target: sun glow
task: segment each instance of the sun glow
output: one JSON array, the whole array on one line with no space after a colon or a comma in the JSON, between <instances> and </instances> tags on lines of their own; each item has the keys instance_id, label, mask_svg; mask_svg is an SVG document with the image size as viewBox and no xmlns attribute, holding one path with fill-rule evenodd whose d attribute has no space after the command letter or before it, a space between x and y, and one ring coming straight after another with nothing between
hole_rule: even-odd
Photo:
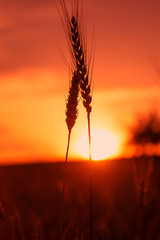
<instances>
[{"instance_id":1,"label":"sun glow","mask_svg":"<svg viewBox=\"0 0 160 240\"><path fill-rule=\"evenodd\" d=\"M111 158L117 155L118 155L119 149L119 140L117 136L113 133L104 129L99 128L95 128L91 130L91 149L92 159L95 160L102 160L107 158ZM88 159L89 153L88 135L86 131L85 133L83 133L75 145L75 149L78 154Z\"/></svg>"}]
</instances>

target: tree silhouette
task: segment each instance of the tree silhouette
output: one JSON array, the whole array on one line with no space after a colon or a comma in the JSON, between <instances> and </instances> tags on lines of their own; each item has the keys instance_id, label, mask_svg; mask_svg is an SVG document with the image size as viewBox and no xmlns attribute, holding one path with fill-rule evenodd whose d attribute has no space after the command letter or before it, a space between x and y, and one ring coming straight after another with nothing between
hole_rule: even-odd
<instances>
[{"instance_id":1,"label":"tree silhouette","mask_svg":"<svg viewBox=\"0 0 160 240\"><path fill-rule=\"evenodd\" d=\"M134 157L133 160L133 168L136 185L138 195L139 211L139 218L137 228L138 226L138 235L140 240L142 240L144 235L142 226L143 224L143 216L144 208L147 206L149 197L149 182L154 166L154 156L148 155L150 156L148 156L146 151L145 151L148 144L152 144L152 147L155 146L160 143L160 119L157 113L158 112L151 112L147 117L141 116L138 120L136 124L131 130L131 136L130 143L136 146L140 146L142 150L142 153L140 157Z\"/></svg>"},{"instance_id":2,"label":"tree silhouette","mask_svg":"<svg viewBox=\"0 0 160 240\"><path fill-rule=\"evenodd\" d=\"M157 113L156 112L152 112L147 118L142 117L138 120L138 124L133 128L132 129L132 135L131 142L136 145L139 144L137 145L141 144L143 146L147 145L149 143L156 144L160 143L160 119Z\"/></svg>"}]
</instances>

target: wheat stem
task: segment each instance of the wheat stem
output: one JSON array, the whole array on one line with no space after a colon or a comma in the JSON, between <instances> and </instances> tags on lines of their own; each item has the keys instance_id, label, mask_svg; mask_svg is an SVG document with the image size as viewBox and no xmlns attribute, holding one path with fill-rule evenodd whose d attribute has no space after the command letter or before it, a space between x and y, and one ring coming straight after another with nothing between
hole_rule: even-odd
<instances>
[{"instance_id":1,"label":"wheat stem","mask_svg":"<svg viewBox=\"0 0 160 240\"><path fill-rule=\"evenodd\" d=\"M63 186L63 190L62 201L61 216L61 225L60 234L64 233L63 232L63 227L64 211L64 205L65 193L66 181L67 173L67 169L68 155L70 142L71 130L69 130L68 135L68 139L66 152L65 161L64 173Z\"/></svg>"},{"instance_id":2,"label":"wheat stem","mask_svg":"<svg viewBox=\"0 0 160 240\"><path fill-rule=\"evenodd\" d=\"M93 205L92 190L92 164L91 149L91 137L90 122L90 113L91 112L87 113L88 126L88 130L89 144L89 159L90 175L90 187L89 185L90 189L90 240L92 240L93 236Z\"/></svg>"},{"instance_id":3,"label":"wheat stem","mask_svg":"<svg viewBox=\"0 0 160 240\"><path fill-rule=\"evenodd\" d=\"M78 112L78 107L77 109L78 104L79 88L79 79L78 75L79 75L77 71L74 71L72 78L71 83L68 94L68 96L66 104L66 112L65 110L66 116L66 122L68 130L68 139L66 152L65 161L64 173L63 186L62 205L61 214L61 218L63 222L64 213L64 208L65 190L66 185L67 167L68 157L70 142L71 133L72 129L75 124L77 118ZM61 233L63 229L63 223L62 221L61 223Z\"/></svg>"},{"instance_id":4,"label":"wheat stem","mask_svg":"<svg viewBox=\"0 0 160 240\"><path fill-rule=\"evenodd\" d=\"M85 108L87 113L88 125L89 147L89 155L90 171L89 175L90 181L90 188L89 192L90 198L89 203L90 201L90 240L92 240L93 236L92 231L93 233L92 220L93 211L92 196L92 168L91 147L91 139L90 118L90 114L92 109L91 104L92 98L91 93L91 89L89 75L89 67L90 63L87 63L87 56L85 46L85 42L81 34L81 30L79 27L79 21L78 0L77 1L77 6L75 2L75 6L76 10L74 15L73 13L71 18L70 19L66 5L65 0L60 0L63 16L64 14L64 21L62 20L63 24L65 25L64 29L67 34L70 45L70 49L73 63L75 68L75 71L77 71L77 76L79 80L79 84L83 101L83 104Z\"/></svg>"},{"instance_id":5,"label":"wheat stem","mask_svg":"<svg viewBox=\"0 0 160 240\"><path fill-rule=\"evenodd\" d=\"M64 199L65 191L66 179L67 171L67 167L68 155L70 142L71 130L70 130L68 134L68 140L66 153L65 162L65 171L64 175L63 188L63 205L64 203Z\"/></svg>"},{"instance_id":6,"label":"wheat stem","mask_svg":"<svg viewBox=\"0 0 160 240\"><path fill-rule=\"evenodd\" d=\"M63 203L64 201L65 188L66 182L66 178L67 166L68 156L70 141L71 131L73 127L75 124L77 117L78 111L77 107L78 105L79 87L79 79L77 71L75 71L72 77L71 84L69 91L68 97L66 105L66 120L68 131L68 140L66 153L65 162L65 171L63 185Z\"/></svg>"},{"instance_id":7,"label":"wheat stem","mask_svg":"<svg viewBox=\"0 0 160 240\"><path fill-rule=\"evenodd\" d=\"M90 190L89 189L90 201L90 240L94 239L93 238L93 209L92 190L92 167L91 148L91 138L90 119L90 114L92 109L91 106L91 102L92 100L88 72L85 55L84 53L83 46L79 32L78 23L77 24L77 20L74 15L71 19L71 44L73 49L75 64L79 73L80 81L81 94L83 99L83 104L85 108L87 113L88 127L89 147L89 156L90 172L89 174L90 182L89 186Z\"/></svg>"}]
</instances>

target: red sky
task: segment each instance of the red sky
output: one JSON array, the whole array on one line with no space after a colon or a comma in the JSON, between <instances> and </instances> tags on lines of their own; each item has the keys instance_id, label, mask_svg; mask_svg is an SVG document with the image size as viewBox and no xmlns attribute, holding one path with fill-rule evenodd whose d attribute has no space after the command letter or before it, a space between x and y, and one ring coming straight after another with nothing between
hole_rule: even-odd
<instances>
[{"instance_id":1,"label":"red sky","mask_svg":"<svg viewBox=\"0 0 160 240\"><path fill-rule=\"evenodd\" d=\"M69 74L59 50L59 45L69 63L70 57L60 19L52 0L0 0L0 99L0 162L27 161L63 157L65 153L67 137L67 130L65 122L65 98L67 94L69 82ZM85 6L87 17L88 42L90 42L94 27L94 32L96 40L94 74L92 127L100 127L116 132L123 142L128 129L128 125L132 123L136 113L146 113L153 109L157 109L159 105L160 91L160 2L156 0L109 1L105 0L87 0ZM71 143L70 156L74 156L73 144L80 135L80 132L86 129L86 114L80 103L79 117L73 132ZM55 4L60 5L57 0Z\"/></svg>"}]
</instances>

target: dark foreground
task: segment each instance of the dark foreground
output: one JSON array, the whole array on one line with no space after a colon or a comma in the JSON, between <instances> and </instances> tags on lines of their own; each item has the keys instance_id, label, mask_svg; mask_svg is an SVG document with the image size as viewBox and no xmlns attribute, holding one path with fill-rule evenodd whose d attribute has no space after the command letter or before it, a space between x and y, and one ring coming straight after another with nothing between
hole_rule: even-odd
<instances>
[{"instance_id":1,"label":"dark foreground","mask_svg":"<svg viewBox=\"0 0 160 240\"><path fill-rule=\"evenodd\" d=\"M64 214L63 220L61 215L62 203L62 187L64 172L64 167L63 163L44 164L9 166L4 166L0 167L0 201L5 211L1 208L0 217L0 240L59 240L63 231L63 239L67 239L88 240L89 228L89 166L87 162L78 162L76 163L69 163L68 168L65 199ZM149 183L148 191L146 194L146 204L142 209L140 206L137 191L137 187L135 183L132 168L132 160L122 160L95 162L93 166L93 178L94 231L94 239L115 240L130 240L135 239L156 240L160 239L160 164L159 159L155 159L154 168ZM63 222L63 229L61 226Z\"/></svg>"}]
</instances>

